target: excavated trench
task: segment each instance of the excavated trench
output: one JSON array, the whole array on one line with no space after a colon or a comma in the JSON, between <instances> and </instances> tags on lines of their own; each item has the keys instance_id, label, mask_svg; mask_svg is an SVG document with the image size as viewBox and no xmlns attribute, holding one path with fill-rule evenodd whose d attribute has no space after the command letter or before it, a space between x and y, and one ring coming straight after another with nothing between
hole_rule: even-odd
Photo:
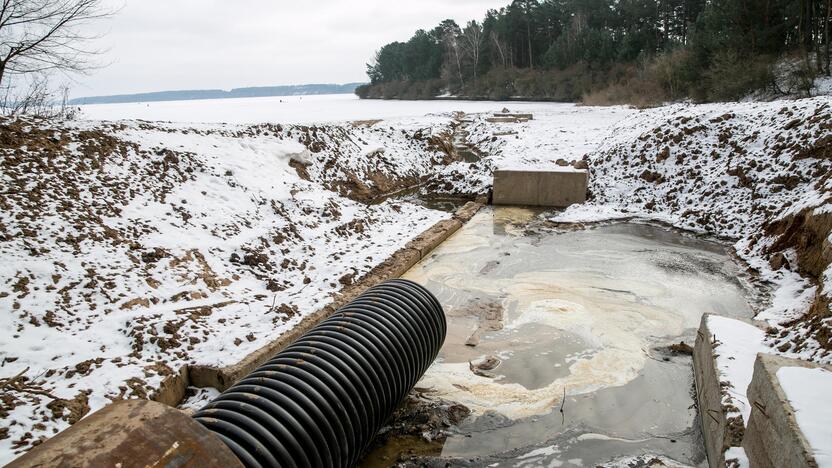
<instances>
[{"instance_id":1,"label":"excavated trench","mask_svg":"<svg viewBox=\"0 0 832 468\"><path fill-rule=\"evenodd\" d=\"M466 202L472 201L475 197L454 196L450 194L440 194L432 193L427 187L430 177L426 177L419 184L401 189L375 197L370 203L379 204L389 200L400 202L412 203L432 209L448 212L454 212L463 206ZM469 133L467 129L467 121L459 120L451 133L446 150L451 161L459 161L470 164L478 163L482 158L482 154L475 146L468 142Z\"/></svg>"},{"instance_id":2,"label":"excavated trench","mask_svg":"<svg viewBox=\"0 0 832 468\"><path fill-rule=\"evenodd\" d=\"M752 287L744 269L733 261L725 244L658 226L632 222L594 225L585 229L565 230L546 222L542 212L516 208L485 208L458 232L403 276L426 286L441 302L448 318L448 336L437 360L419 383L409 402L361 466L388 466L396 462L422 466L594 466L620 462L646 466L658 460L692 466L707 465L693 393L692 361L689 354L702 313L712 313L734 317L751 317Z\"/></svg>"}]
</instances>

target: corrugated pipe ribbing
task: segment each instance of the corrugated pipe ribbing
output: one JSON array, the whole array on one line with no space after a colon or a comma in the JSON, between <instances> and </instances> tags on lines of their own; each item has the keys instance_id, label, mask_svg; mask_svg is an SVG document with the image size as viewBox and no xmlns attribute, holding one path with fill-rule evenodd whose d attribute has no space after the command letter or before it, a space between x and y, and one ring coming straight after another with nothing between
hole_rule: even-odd
<instances>
[{"instance_id":1,"label":"corrugated pipe ribbing","mask_svg":"<svg viewBox=\"0 0 832 468\"><path fill-rule=\"evenodd\" d=\"M370 289L305 334L297 341L223 393L193 417L219 437L247 467L337 467L354 465L378 431L435 359L445 339L447 327L443 309L434 296L421 285L397 278Z\"/></svg>"}]
</instances>

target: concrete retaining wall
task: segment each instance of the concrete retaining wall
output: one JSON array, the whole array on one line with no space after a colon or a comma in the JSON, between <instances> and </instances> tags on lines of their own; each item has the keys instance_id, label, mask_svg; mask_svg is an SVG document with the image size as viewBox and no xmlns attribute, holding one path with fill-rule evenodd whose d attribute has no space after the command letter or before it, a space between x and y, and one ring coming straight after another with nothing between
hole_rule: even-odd
<instances>
[{"instance_id":1,"label":"concrete retaining wall","mask_svg":"<svg viewBox=\"0 0 832 468\"><path fill-rule=\"evenodd\" d=\"M714 350L714 336L708 325L709 314L705 314L702 318L696 338L693 357L696 392L702 428L710 468L725 467L724 453L729 447L741 445L742 437L742 426L729 425L725 410L722 405L722 398L719 375Z\"/></svg>"},{"instance_id":2,"label":"concrete retaining wall","mask_svg":"<svg viewBox=\"0 0 832 468\"><path fill-rule=\"evenodd\" d=\"M565 168L544 171L499 169L494 171L493 200L494 205L516 205L558 207L566 207L573 204L585 202L588 182L588 171Z\"/></svg>"},{"instance_id":3,"label":"concrete retaining wall","mask_svg":"<svg viewBox=\"0 0 832 468\"><path fill-rule=\"evenodd\" d=\"M752 468L817 467L808 445L797 424L794 413L777 379L777 370L784 366L819 367L815 364L767 354L758 354L755 363L754 373L746 394L752 409L747 425L740 416L727 417L729 410L722 405L722 387L716 360L714 332L708 328L708 315L704 315L698 331L694 351L694 369L697 399L703 434L710 468L724 468L726 464L725 450L732 447L743 447ZM753 321L741 321L757 326ZM742 392L747 389L735 389Z\"/></svg>"},{"instance_id":4,"label":"concrete retaining wall","mask_svg":"<svg viewBox=\"0 0 832 468\"><path fill-rule=\"evenodd\" d=\"M818 467L809 444L801 431L794 414L794 410L786 397L777 377L777 371L782 367L795 367L816 368L821 366L808 362L771 355L759 354L755 363L754 374L748 389L748 397L752 407L751 414L743 445L753 467L769 468L790 467Z\"/></svg>"}]
</instances>

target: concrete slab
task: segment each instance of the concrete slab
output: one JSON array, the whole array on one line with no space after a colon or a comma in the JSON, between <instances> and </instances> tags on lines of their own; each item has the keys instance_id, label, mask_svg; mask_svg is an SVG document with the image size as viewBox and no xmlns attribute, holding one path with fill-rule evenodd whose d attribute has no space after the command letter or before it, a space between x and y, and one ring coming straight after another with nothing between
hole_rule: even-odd
<instances>
[{"instance_id":1,"label":"concrete slab","mask_svg":"<svg viewBox=\"0 0 832 468\"><path fill-rule=\"evenodd\" d=\"M234 468L243 466L226 445L214 434L183 412L160 403L142 400L119 401L80 421L65 431L30 451L7 466L12 468L35 467L104 467L153 466L168 467L195 466L203 468Z\"/></svg>"},{"instance_id":2,"label":"concrete slab","mask_svg":"<svg viewBox=\"0 0 832 468\"><path fill-rule=\"evenodd\" d=\"M514 205L556 207L566 207L573 204L585 202L588 182L588 171L566 167L546 170L511 169L498 169L494 171L493 200L494 205Z\"/></svg>"},{"instance_id":3,"label":"concrete slab","mask_svg":"<svg viewBox=\"0 0 832 468\"><path fill-rule=\"evenodd\" d=\"M513 118L518 119L533 120L534 118L533 114L529 113L494 113L492 117L499 118Z\"/></svg>"},{"instance_id":4,"label":"concrete slab","mask_svg":"<svg viewBox=\"0 0 832 468\"><path fill-rule=\"evenodd\" d=\"M818 466L810 446L796 421L794 409L789 402L777 377L777 371L783 367L823 368L832 371L829 366L820 366L810 362L763 354L759 354L755 363L754 374L748 389L749 400L752 404L751 415L743 444L752 467L814 467Z\"/></svg>"}]
</instances>

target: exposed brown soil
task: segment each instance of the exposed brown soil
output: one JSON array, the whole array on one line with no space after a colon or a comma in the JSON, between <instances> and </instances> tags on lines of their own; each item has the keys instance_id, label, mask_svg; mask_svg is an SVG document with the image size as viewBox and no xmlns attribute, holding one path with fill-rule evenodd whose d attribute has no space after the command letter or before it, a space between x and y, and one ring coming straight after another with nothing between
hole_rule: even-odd
<instances>
[{"instance_id":1,"label":"exposed brown soil","mask_svg":"<svg viewBox=\"0 0 832 468\"><path fill-rule=\"evenodd\" d=\"M389 423L381 429L367 451L371 458L364 461L360 465L390 465L404 459L394 460L386 459L386 455L374 454L373 451L386 446L395 446L397 439L406 442L406 446L417 446L421 444L437 444L437 448L441 449L441 445L447 437L449 429L462 423L471 413L470 409L463 405L453 402L435 398L430 396L430 390L417 388L407 396L405 400L393 414ZM385 460L376 460L380 457L385 457Z\"/></svg>"}]
</instances>

